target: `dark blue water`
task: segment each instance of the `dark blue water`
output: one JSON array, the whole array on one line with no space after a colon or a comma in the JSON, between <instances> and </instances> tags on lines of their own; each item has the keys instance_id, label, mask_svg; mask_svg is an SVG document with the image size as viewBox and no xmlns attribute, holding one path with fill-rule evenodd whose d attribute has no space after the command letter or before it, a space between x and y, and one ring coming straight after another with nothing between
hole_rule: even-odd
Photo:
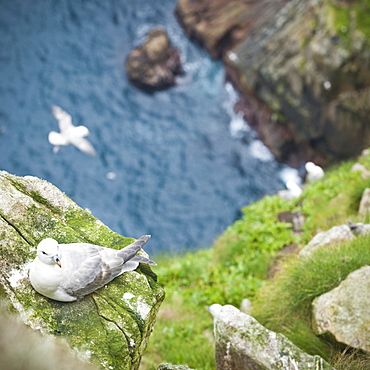
<instances>
[{"instance_id":1,"label":"dark blue water","mask_svg":"<svg viewBox=\"0 0 370 370\"><path fill-rule=\"evenodd\" d=\"M259 141L254 133L231 110L236 96L230 85L225 85L223 66L218 62L212 61L202 49L188 40L173 14L177 0L91 1L67 0L0 0L0 168L17 175L34 175L52 182L83 208L89 208L93 214L114 230L124 235L136 238L143 234L153 234L147 250L153 254L161 250L208 246L238 216L239 208L283 187L278 175L282 168ZM124 62L130 51L143 42L148 31L160 25L167 30L174 45L180 49L186 73L175 88L150 95L143 93L128 83L124 70ZM75 124L85 124L90 130L89 139L97 150L97 157L90 157L71 146L63 147L56 155L47 139L49 131L59 129L50 109L53 104L60 106L72 115Z\"/></svg>"}]
</instances>

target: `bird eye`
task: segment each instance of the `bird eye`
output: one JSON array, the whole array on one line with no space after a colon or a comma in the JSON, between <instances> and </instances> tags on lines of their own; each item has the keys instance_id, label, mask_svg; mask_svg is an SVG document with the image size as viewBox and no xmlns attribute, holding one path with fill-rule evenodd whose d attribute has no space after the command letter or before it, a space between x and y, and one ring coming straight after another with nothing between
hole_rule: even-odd
<instances>
[{"instance_id":1,"label":"bird eye","mask_svg":"<svg viewBox=\"0 0 370 370\"><path fill-rule=\"evenodd\" d=\"M48 254L44 251L42 251L42 254L46 255Z\"/></svg>"}]
</instances>

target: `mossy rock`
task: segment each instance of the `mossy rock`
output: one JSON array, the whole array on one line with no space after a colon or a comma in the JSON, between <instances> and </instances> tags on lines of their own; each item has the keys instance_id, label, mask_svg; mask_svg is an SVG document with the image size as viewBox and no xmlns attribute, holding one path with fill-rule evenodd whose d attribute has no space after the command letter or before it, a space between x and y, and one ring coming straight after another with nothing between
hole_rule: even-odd
<instances>
[{"instance_id":1,"label":"mossy rock","mask_svg":"<svg viewBox=\"0 0 370 370\"><path fill-rule=\"evenodd\" d=\"M60 336L66 339L71 347L87 360L103 368L126 369L138 369L141 357L145 349L156 318L159 307L164 298L164 291L156 282L156 276L147 265L141 265L135 271L124 273L106 286L76 302L68 303L57 302L44 297L33 290L28 278L28 265L35 257L36 246L43 238L52 237L61 243L86 242L112 248L120 249L134 241L132 238L124 237L112 231L88 211L80 208L56 187L45 181L31 176L17 177L0 170L0 250L1 254L0 297L10 302L26 324L46 335Z\"/></svg>"}]
</instances>

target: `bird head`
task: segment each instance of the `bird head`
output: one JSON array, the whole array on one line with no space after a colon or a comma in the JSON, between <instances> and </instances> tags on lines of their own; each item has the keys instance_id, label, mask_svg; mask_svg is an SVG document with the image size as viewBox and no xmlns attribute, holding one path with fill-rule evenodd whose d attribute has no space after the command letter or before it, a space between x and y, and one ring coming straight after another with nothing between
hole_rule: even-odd
<instances>
[{"instance_id":1,"label":"bird head","mask_svg":"<svg viewBox=\"0 0 370 370\"><path fill-rule=\"evenodd\" d=\"M313 170L315 170L313 169L317 166L312 162L308 162L305 164L305 168L307 172L309 172Z\"/></svg>"},{"instance_id":2,"label":"bird head","mask_svg":"<svg viewBox=\"0 0 370 370\"><path fill-rule=\"evenodd\" d=\"M46 238L39 243L37 249L37 256L43 263L50 264L57 264L60 268L61 266L60 257L58 243L57 241L51 238Z\"/></svg>"}]
</instances>

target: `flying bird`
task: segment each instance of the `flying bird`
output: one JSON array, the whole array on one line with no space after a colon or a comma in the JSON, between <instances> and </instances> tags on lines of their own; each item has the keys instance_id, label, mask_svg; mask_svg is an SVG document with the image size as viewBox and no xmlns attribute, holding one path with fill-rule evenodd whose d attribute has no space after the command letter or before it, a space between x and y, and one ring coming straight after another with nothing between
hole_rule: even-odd
<instances>
[{"instance_id":1,"label":"flying bird","mask_svg":"<svg viewBox=\"0 0 370 370\"><path fill-rule=\"evenodd\" d=\"M91 293L107 284L115 278L125 272L134 270L138 267L139 263L144 263L152 265L156 265L156 263L148 258L137 254L149 240L150 235L144 235L131 244L119 250L104 247L86 243L82 243L60 244L55 240L51 238L46 238L39 243L37 249L37 256L31 264L29 276L31 284L37 292L47 297L58 301L67 302L71 302Z\"/></svg>"},{"instance_id":2,"label":"flying bird","mask_svg":"<svg viewBox=\"0 0 370 370\"><path fill-rule=\"evenodd\" d=\"M52 112L54 116L58 121L60 132L51 131L48 136L48 139L51 144L55 146L53 150L55 154L59 151L60 147L71 144L73 145L83 152L90 155L95 156L96 154L94 147L92 145L85 137L89 135L89 129L85 126L73 126L72 119L71 115L66 112L61 108L57 106L52 106Z\"/></svg>"},{"instance_id":3,"label":"flying bird","mask_svg":"<svg viewBox=\"0 0 370 370\"><path fill-rule=\"evenodd\" d=\"M324 175L324 171L320 166L316 165L312 162L308 162L305 164L305 168L307 172L307 174L306 178L308 182L313 182L321 179Z\"/></svg>"}]
</instances>

